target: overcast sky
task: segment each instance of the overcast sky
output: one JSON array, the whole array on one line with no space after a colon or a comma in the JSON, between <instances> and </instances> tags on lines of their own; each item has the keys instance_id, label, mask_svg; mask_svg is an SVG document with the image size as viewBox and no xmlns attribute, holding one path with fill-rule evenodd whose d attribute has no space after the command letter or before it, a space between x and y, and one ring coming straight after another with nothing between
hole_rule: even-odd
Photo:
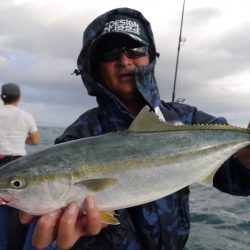
<instances>
[{"instance_id":1,"label":"overcast sky","mask_svg":"<svg viewBox=\"0 0 250 250\"><path fill-rule=\"evenodd\" d=\"M80 114L92 107L96 106L95 98L88 96L80 77L71 74L76 67L76 61L81 48L83 31L90 22L99 15L111 9L118 7L130 7L140 10L151 23L154 32L157 48L161 55L156 65L156 75L162 98L166 101L171 101L181 16L183 0L122 0L0 0L0 84L7 82L16 82L21 86L22 96L21 107L33 114L39 126L56 126L65 127L72 123ZM216 116L225 116L231 124L246 127L250 118L250 18L249 14L250 6L250 0L186 0L186 4L182 37L186 37L186 42L181 46L176 93L176 98L185 98L185 103L196 106L200 109Z\"/></svg>"}]
</instances>

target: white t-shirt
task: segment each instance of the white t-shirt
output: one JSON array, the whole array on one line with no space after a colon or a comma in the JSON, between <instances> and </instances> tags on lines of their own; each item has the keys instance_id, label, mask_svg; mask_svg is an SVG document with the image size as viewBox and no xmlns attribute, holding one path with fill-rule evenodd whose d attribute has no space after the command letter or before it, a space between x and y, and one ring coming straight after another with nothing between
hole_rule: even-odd
<instances>
[{"instance_id":1,"label":"white t-shirt","mask_svg":"<svg viewBox=\"0 0 250 250\"><path fill-rule=\"evenodd\" d=\"M29 134L38 131L36 123L32 115L25 111L13 105L0 105L0 154L7 155L26 155L25 142Z\"/></svg>"}]
</instances>

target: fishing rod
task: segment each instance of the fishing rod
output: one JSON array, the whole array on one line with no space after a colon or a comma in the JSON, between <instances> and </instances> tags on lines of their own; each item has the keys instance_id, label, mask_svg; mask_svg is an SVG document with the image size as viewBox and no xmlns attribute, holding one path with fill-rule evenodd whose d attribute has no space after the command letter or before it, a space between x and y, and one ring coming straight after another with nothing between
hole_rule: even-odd
<instances>
[{"instance_id":1,"label":"fishing rod","mask_svg":"<svg viewBox=\"0 0 250 250\"><path fill-rule=\"evenodd\" d=\"M183 4L182 13L180 29L178 45L177 54L177 56L175 70L174 82L172 96L172 102L176 101L175 100L176 83L177 78L178 66L179 62L179 58L180 48L182 44L186 41L186 38L182 38L182 32L183 22L184 14L185 4L185 0L183 2Z\"/></svg>"}]
</instances>

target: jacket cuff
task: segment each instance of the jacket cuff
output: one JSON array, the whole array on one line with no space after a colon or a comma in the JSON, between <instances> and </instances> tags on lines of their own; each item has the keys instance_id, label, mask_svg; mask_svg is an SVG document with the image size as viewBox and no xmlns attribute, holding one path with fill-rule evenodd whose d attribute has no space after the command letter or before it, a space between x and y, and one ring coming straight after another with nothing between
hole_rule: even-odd
<instances>
[{"instance_id":1,"label":"jacket cuff","mask_svg":"<svg viewBox=\"0 0 250 250\"><path fill-rule=\"evenodd\" d=\"M250 194L250 169L244 166L235 156L232 156L219 168L214 177L213 182L214 187L215 187L221 191L227 193L234 195L243 196L249 196Z\"/></svg>"}]
</instances>

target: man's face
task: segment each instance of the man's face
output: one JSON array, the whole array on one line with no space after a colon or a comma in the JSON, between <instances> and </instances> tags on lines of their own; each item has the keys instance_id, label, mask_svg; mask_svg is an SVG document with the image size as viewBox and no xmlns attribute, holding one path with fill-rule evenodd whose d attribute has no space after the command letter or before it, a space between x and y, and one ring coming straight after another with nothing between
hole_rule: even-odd
<instances>
[{"instance_id":1,"label":"man's face","mask_svg":"<svg viewBox=\"0 0 250 250\"><path fill-rule=\"evenodd\" d=\"M135 76L135 67L145 66L150 63L150 58L148 52L148 47L142 45L135 42L134 44L130 42L126 46L126 43L118 44L109 50L103 53L103 58L101 55L100 65L101 81L104 86L116 95L121 98L127 98L132 97L136 95Z\"/></svg>"}]
</instances>

